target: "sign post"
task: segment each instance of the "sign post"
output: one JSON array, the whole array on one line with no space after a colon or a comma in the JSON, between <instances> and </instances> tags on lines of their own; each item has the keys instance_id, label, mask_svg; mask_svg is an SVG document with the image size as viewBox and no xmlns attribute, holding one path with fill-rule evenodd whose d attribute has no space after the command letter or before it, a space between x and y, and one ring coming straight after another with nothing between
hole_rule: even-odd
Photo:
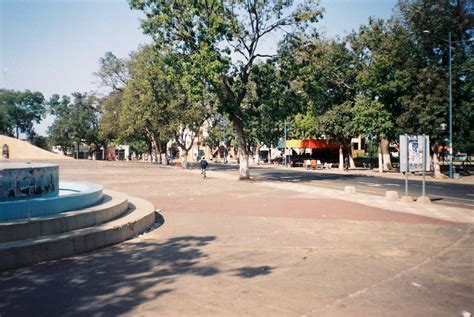
<instances>
[{"instance_id":1,"label":"sign post","mask_svg":"<svg viewBox=\"0 0 474 317\"><path fill-rule=\"evenodd\" d=\"M400 135L399 139L400 149L399 160L400 158L400 172L404 172L405 174L405 197L408 197L408 171L409 173L408 164L408 151L409 153L408 146L408 135L406 134L404 135Z\"/></svg>"},{"instance_id":2,"label":"sign post","mask_svg":"<svg viewBox=\"0 0 474 317\"><path fill-rule=\"evenodd\" d=\"M399 136L400 144L400 172L405 172L405 196L408 196L408 172L422 172L423 178L422 193L422 197L425 197L425 172L430 170L429 157L429 136L423 135L410 136L406 134Z\"/></svg>"},{"instance_id":3,"label":"sign post","mask_svg":"<svg viewBox=\"0 0 474 317\"><path fill-rule=\"evenodd\" d=\"M422 175L423 173L422 191L422 195L424 198L425 194L425 179L426 161L426 139L424 134L422 135L423 145L423 153L422 157L423 161L423 170Z\"/></svg>"}]
</instances>

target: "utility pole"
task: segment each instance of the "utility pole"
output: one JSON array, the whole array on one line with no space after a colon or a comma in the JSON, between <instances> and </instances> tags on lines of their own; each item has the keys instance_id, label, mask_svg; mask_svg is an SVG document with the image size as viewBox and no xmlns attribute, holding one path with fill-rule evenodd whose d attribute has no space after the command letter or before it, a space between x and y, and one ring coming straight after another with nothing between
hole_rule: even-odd
<instances>
[{"instance_id":1,"label":"utility pole","mask_svg":"<svg viewBox=\"0 0 474 317\"><path fill-rule=\"evenodd\" d=\"M449 55L449 154L450 152L449 161L449 178L452 179L453 177L453 148L452 133L453 129L452 110L452 52L451 33L450 31L448 35Z\"/></svg>"}]
</instances>

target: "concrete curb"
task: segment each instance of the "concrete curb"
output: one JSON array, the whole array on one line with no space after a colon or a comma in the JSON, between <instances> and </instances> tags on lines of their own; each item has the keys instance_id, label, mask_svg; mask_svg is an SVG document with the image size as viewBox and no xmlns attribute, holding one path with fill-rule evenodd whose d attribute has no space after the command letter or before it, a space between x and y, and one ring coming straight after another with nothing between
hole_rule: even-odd
<instances>
[{"instance_id":1,"label":"concrete curb","mask_svg":"<svg viewBox=\"0 0 474 317\"><path fill-rule=\"evenodd\" d=\"M5 222L0 223L0 243L27 239L47 235L56 234L93 226L110 221L118 217L128 210L128 200L126 196L120 193L113 191L104 191L105 196L105 200L98 205L80 210L60 213L52 216L42 217Z\"/></svg>"},{"instance_id":2,"label":"concrete curb","mask_svg":"<svg viewBox=\"0 0 474 317\"><path fill-rule=\"evenodd\" d=\"M405 202L398 200L388 200L384 197L377 196L358 193L344 196L342 191L323 188L318 188L306 185L285 183L285 184L263 182L259 184L278 189L290 190L302 193L308 196L323 196L334 199L344 200L370 206L398 212L409 213L434 218L447 221L461 223L474 223L474 212L466 209L455 208L442 206L438 206L434 204L421 204L414 202Z\"/></svg>"},{"instance_id":3,"label":"concrete curb","mask_svg":"<svg viewBox=\"0 0 474 317\"><path fill-rule=\"evenodd\" d=\"M51 235L43 236L36 238L4 243L0 243L0 270L4 270L62 258L86 252L103 247L125 241L145 231L155 223L155 208L151 203L142 199L134 197L128 197L129 205L129 211L121 217L117 219L107 223L92 227L80 229L69 232Z\"/></svg>"}]
</instances>

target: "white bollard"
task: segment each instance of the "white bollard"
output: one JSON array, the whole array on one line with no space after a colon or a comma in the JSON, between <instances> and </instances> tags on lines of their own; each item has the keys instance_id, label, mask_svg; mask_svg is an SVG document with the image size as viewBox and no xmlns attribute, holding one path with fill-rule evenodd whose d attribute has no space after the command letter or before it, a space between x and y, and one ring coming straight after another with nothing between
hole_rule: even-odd
<instances>
[{"instance_id":1,"label":"white bollard","mask_svg":"<svg viewBox=\"0 0 474 317\"><path fill-rule=\"evenodd\" d=\"M421 196L415 201L418 203L431 204L431 199L427 196Z\"/></svg>"},{"instance_id":2,"label":"white bollard","mask_svg":"<svg viewBox=\"0 0 474 317\"><path fill-rule=\"evenodd\" d=\"M386 191L385 198L388 200L393 201L397 201L399 199L398 192L396 191Z\"/></svg>"},{"instance_id":3,"label":"white bollard","mask_svg":"<svg viewBox=\"0 0 474 317\"><path fill-rule=\"evenodd\" d=\"M344 191L347 194L354 194L356 193L355 186L345 186Z\"/></svg>"}]
</instances>

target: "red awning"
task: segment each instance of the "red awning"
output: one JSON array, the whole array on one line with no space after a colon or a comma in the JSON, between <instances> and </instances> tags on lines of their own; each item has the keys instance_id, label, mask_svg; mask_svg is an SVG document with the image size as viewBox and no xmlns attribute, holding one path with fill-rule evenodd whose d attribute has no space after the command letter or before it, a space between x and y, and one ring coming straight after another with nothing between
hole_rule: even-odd
<instances>
[{"instance_id":1,"label":"red awning","mask_svg":"<svg viewBox=\"0 0 474 317\"><path fill-rule=\"evenodd\" d=\"M339 144L332 143L328 144L326 140L314 139L304 139L306 140L302 140L301 145L302 148L321 149L327 148L332 149L339 149Z\"/></svg>"}]
</instances>

